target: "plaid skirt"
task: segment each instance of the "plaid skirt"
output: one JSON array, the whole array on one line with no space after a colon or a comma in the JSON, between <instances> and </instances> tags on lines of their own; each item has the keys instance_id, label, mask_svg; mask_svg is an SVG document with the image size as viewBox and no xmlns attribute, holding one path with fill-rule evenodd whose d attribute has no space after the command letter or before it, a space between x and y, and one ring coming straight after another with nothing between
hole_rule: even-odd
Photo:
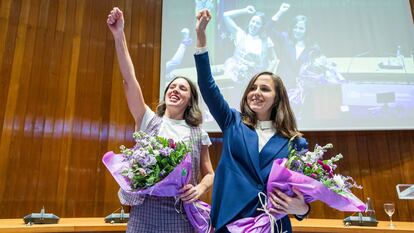
<instances>
[{"instance_id":1,"label":"plaid skirt","mask_svg":"<svg viewBox=\"0 0 414 233\"><path fill-rule=\"evenodd\" d=\"M164 197L146 196L144 201L141 205L133 206L131 207L129 220L127 226L127 233L194 233L195 231L188 219L183 209L181 201L176 206L175 197ZM176 212L178 209L181 213Z\"/></svg>"}]
</instances>

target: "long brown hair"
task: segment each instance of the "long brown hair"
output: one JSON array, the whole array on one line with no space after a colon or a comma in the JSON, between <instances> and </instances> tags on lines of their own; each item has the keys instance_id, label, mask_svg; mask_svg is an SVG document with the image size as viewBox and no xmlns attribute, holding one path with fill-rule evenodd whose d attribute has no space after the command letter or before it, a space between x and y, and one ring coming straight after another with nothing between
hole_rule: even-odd
<instances>
[{"instance_id":1,"label":"long brown hair","mask_svg":"<svg viewBox=\"0 0 414 233\"><path fill-rule=\"evenodd\" d=\"M270 118L272 121L274 126L278 133L285 137L290 138L301 133L298 131L295 117L290 105L288 95L285 87L280 77L271 72L265 71L257 74L251 79L247 86L245 90L241 101L240 106L243 122L247 125L251 127L255 127L257 123L257 118L256 114L252 111L248 105L247 100L247 96L258 77L262 75L269 75L273 81L274 85L275 92L275 96L274 103L271 109L271 114Z\"/></svg>"},{"instance_id":2,"label":"long brown hair","mask_svg":"<svg viewBox=\"0 0 414 233\"><path fill-rule=\"evenodd\" d=\"M179 78L183 79L187 81L190 87L190 91L191 93L188 105L184 112L184 113L183 117L186 123L191 126L199 126L202 122L202 115L201 111L199 107L199 97L197 89L193 82L187 78L182 76L176 76L175 78L170 81L164 91L164 94L163 99L158 105L156 110L156 114L161 117L164 116L166 109L165 96L172 82Z\"/></svg>"}]
</instances>

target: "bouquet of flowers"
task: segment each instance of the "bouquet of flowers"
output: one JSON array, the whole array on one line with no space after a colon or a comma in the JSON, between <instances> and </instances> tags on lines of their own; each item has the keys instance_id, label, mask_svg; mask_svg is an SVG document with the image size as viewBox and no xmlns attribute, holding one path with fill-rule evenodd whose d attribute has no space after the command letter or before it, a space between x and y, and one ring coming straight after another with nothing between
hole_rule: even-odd
<instances>
[{"instance_id":1,"label":"bouquet of flowers","mask_svg":"<svg viewBox=\"0 0 414 233\"><path fill-rule=\"evenodd\" d=\"M127 197L127 199L121 198L121 204L132 205L138 204L144 195L150 195L162 197L178 197L180 188L189 183L191 175L191 151L189 146L183 142L175 142L171 139L167 139L159 136L151 136L141 131L133 134L136 144L132 149L121 146L121 154L116 154L111 151L106 153L102 160L105 165L120 186L122 195ZM205 232L209 231L209 219L210 205L198 200L192 203L184 203L184 209L189 220L197 232Z\"/></svg>"},{"instance_id":2,"label":"bouquet of flowers","mask_svg":"<svg viewBox=\"0 0 414 233\"><path fill-rule=\"evenodd\" d=\"M352 187L363 188L356 184L350 176L346 177L333 172L337 166L335 163L342 158L341 153L327 160L323 160L324 152L333 147L331 143L324 146L316 145L314 151L304 151L300 152L292 148L289 143L289 155L287 159L276 159L273 163L266 188L268 195L276 188L289 196L295 195L291 188L294 188L304 195L305 202L308 203L319 200L325 203L331 207L341 211L354 212L361 212L365 210L365 204L349 191ZM269 209L273 205L267 201L266 194L260 193L259 197L264 213L254 217L244 218L226 225L230 232L244 232L255 233L274 232L273 228L277 220L285 216L285 214L270 214Z\"/></svg>"}]
</instances>

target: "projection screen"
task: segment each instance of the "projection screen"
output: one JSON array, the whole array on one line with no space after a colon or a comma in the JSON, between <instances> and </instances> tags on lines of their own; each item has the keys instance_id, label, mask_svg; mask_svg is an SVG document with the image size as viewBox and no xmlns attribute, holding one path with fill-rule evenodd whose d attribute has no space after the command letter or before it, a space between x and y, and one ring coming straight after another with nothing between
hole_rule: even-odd
<instances>
[{"instance_id":1,"label":"projection screen","mask_svg":"<svg viewBox=\"0 0 414 233\"><path fill-rule=\"evenodd\" d=\"M168 82L177 75L185 76L196 82L196 74L193 56L195 49L195 14L201 9L206 8L210 10L213 17L207 29L208 47L213 75L225 98L233 108L239 109L240 100L248 81L255 73L266 70L274 72L281 77L288 91L290 102L296 116L299 129L304 131L339 130L414 129L414 26L408 0L306 0L284 1L265 0L261 1L245 0L232 1L216 0L164 0L163 5L160 92L160 99ZM220 130L203 102L202 107L204 119L203 127L210 132L216 132Z\"/></svg>"}]
</instances>

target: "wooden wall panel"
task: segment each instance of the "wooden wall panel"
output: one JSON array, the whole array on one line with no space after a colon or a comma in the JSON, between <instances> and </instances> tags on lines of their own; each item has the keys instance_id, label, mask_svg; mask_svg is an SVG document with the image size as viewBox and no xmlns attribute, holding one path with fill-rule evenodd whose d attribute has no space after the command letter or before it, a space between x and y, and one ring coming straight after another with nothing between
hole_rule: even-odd
<instances>
[{"instance_id":1,"label":"wooden wall panel","mask_svg":"<svg viewBox=\"0 0 414 233\"><path fill-rule=\"evenodd\" d=\"M128 18L126 26L128 31L133 61L136 65L140 81L146 91L144 95L148 102L155 103L158 98L160 51L161 1L139 1L61 0L57 1L3 0L0 3L0 52L1 86L0 111L1 130L0 157L0 218L20 217L28 213L39 210L44 205L47 211L53 212L62 217L103 216L113 211L119 207L116 184L101 162L102 155L109 150L118 150L119 145L132 143L130 137L134 127L123 95L121 78L115 54L112 36L106 25L106 17L112 7L118 5L125 9Z\"/></svg>"},{"instance_id":2,"label":"wooden wall panel","mask_svg":"<svg viewBox=\"0 0 414 233\"><path fill-rule=\"evenodd\" d=\"M116 58L112 36L106 25L106 16L113 6L119 6L124 10L126 19L125 32L138 79L142 86L145 100L155 109L159 96L160 52L162 0L0 0L0 208L0 218L19 218L44 206L48 212L53 212L62 217L83 217L107 215L119 207L117 196L118 186L101 163L102 154L110 150L118 151L121 144L132 145L131 134L134 128L133 120L129 113L122 89L122 80ZM414 221L414 202L398 200L396 196L395 185L399 183L414 183L414 131L402 131L305 132L311 145L331 142L335 146L331 155L341 152L344 156L338 171L346 175L351 175L365 189L353 191L362 199L369 197L373 199L378 218L382 220L387 219L382 207L383 202L394 201L397 206L394 220ZM320 203L312 203L312 218L343 218L348 214L335 211ZM220 158L222 143L219 134L212 134L211 158L215 168ZM209 202L212 196L210 191L202 198ZM410 0L412 11L414 6L414 0Z\"/></svg>"},{"instance_id":3,"label":"wooden wall panel","mask_svg":"<svg viewBox=\"0 0 414 233\"><path fill-rule=\"evenodd\" d=\"M395 202L397 210L395 214L395 218L401 221L413 221L414 203L406 200L398 200L395 186L400 183L414 183L413 173L414 155L413 145L414 139L414 131L409 131L368 131L346 132L305 132L305 137L309 139L310 145L314 145L315 143L324 144L331 142L335 145L330 154L334 155L338 153L342 153L344 157L339 164L338 172L343 174L352 176L356 181L364 187L362 190L354 189L354 193L363 200L369 197L373 200L378 219L386 220L387 218L382 206L386 202ZM343 218L348 214L335 211L320 203L314 203L312 206L314 210L311 217L326 218Z\"/></svg>"}]
</instances>

